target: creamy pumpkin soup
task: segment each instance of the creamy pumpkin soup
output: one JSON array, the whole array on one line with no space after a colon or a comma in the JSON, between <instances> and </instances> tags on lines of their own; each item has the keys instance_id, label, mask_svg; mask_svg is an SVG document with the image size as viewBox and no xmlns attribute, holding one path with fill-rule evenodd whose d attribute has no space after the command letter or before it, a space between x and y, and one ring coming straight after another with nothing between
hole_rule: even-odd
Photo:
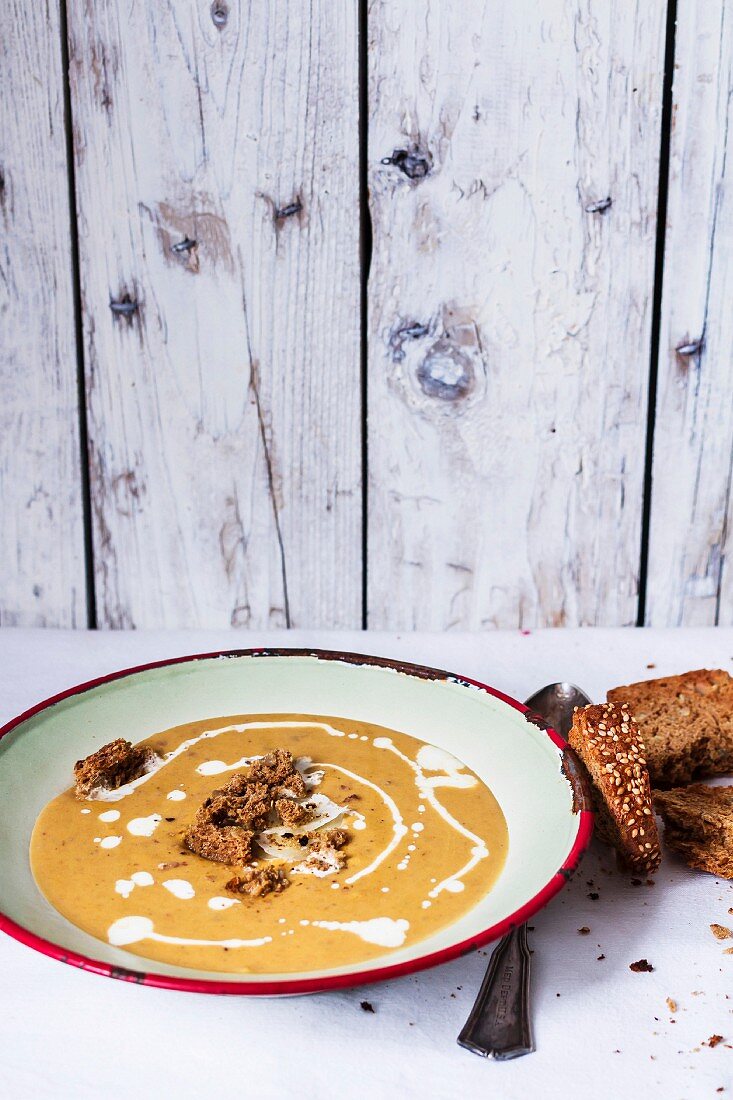
<instances>
[{"instance_id":1,"label":"creamy pumpkin soup","mask_svg":"<svg viewBox=\"0 0 733 1100\"><path fill-rule=\"evenodd\" d=\"M283 714L217 718L179 726L151 737L117 758L103 750L77 766L77 787L58 795L40 814L31 840L31 862L37 883L48 900L70 921L98 938L138 955L181 966L214 971L283 973L327 969L365 961L424 938L456 920L490 890L504 863L509 839L504 817L489 788L463 763L439 749L400 732L344 718Z\"/></svg>"}]
</instances>

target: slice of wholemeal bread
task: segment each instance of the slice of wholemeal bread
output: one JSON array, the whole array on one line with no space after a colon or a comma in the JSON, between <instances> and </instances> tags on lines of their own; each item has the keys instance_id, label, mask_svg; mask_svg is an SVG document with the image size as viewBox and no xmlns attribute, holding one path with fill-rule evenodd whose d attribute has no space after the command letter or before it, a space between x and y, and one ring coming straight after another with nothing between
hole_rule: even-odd
<instances>
[{"instance_id":1,"label":"slice of wholemeal bread","mask_svg":"<svg viewBox=\"0 0 733 1100\"><path fill-rule=\"evenodd\" d=\"M657 870L660 860L659 839L652 808L650 784L644 756L644 747L633 719L625 708L608 703L576 709L569 735L570 745L580 757L590 776L597 818L597 834L616 848L621 863L632 870L647 873Z\"/></svg>"},{"instance_id":2,"label":"slice of wholemeal bread","mask_svg":"<svg viewBox=\"0 0 733 1100\"><path fill-rule=\"evenodd\" d=\"M682 857L689 866L729 879L733 879L733 786L715 787L702 784L693 785L664 792L654 792L655 807L662 817L665 825L665 843Z\"/></svg>"},{"instance_id":3,"label":"slice of wholemeal bread","mask_svg":"<svg viewBox=\"0 0 733 1100\"><path fill-rule=\"evenodd\" d=\"M644 740L650 776L654 785L663 786L683 785L700 776L725 774L733 770L733 680L726 671L719 670L696 670L681 675L641 682L615 688L608 692L608 702L627 705L639 726Z\"/></svg>"}]
</instances>

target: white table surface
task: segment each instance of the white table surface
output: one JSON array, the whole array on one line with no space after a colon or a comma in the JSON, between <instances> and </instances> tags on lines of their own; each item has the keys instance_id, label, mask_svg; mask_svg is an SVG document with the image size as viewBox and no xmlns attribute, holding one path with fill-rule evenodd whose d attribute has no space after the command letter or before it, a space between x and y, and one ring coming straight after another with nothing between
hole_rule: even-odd
<instances>
[{"instance_id":1,"label":"white table surface","mask_svg":"<svg viewBox=\"0 0 733 1100\"><path fill-rule=\"evenodd\" d=\"M733 884L693 872L668 855L653 886L634 886L617 873L608 851L594 845L572 883L533 920L533 1012L537 1053L509 1063L490 1063L457 1047L455 1040L480 984L490 949L415 976L343 992L277 1000L218 997L145 988L88 974L45 957L0 935L0 1096L9 1098L214 1096L344 1098L495 1096L507 1100L663 1097L668 1100L732 1095L733 959L709 931L712 922L733 926ZM570 677L598 700L611 685L703 666L733 669L733 630L584 630L428 635L296 631L285 633L204 632L88 633L0 630L0 722L67 686L119 668L169 656L266 644L352 649L437 665L485 681L521 699L546 682ZM643 956L654 965L653 973L631 973L628 965ZM700 1045L715 1033L725 1037L715 1049ZM673 1021L665 1000L669 996L679 1003ZM375 1007L372 1015L359 1008L365 998Z\"/></svg>"}]
</instances>

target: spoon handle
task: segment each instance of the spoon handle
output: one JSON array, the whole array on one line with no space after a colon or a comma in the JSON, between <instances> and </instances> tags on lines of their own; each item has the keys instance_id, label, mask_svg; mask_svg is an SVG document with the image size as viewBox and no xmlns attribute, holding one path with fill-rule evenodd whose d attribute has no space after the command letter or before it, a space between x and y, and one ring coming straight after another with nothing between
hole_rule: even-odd
<instances>
[{"instance_id":1,"label":"spoon handle","mask_svg":"<svg viewBox=\"0 0 733 1100\"><path fill-rule=\"evenodd\" d=\"M505 935L494 950L483 982L474 1006L457 1040L460 1045L482 1056L496 1060L505 1060L521 1056L535 1050L531 1030L529 1004L530 954L528 949L526 924L522 924Z\"/></svg>"}]
</instances>

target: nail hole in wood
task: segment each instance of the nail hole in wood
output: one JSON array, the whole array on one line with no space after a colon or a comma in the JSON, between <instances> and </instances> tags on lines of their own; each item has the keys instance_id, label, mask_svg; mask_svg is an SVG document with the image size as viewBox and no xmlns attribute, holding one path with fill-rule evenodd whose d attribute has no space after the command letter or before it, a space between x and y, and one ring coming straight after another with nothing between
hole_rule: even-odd
<instances>
[{"instance_id":1,"label":"nail hole in wood","mask_svg":"<svg viewBox=\"0 0 733 1100\"><path fill-rule=\"evenodd\" d=\"M187 236L184 239L176 243L171 244L170 249L184 264L189 271L195 274L199 272L199 268L198 241Z\"/></svg>"},{"instance_id":2,"label":"nail hole in wood","mask_svg":"<svg viewBox=\"0 0 733 1100\"><path fill-rule=\"evenodd\" d=\"M690 357L698 354L702 351L704 344L703 337L690 341L684 342L677 346L675 350L680 355L686 357Z\"/></svg>"},{"instance_id":3,"label":"nail hole in wood","mask_svg":"<svg viewBox=\"0 0 733 1100\"><path fill-rule=\"evenodd\" d=\"M585 211L590 214L597 213L604 214L612 205L613 200L608 196L604 198L590 203L585 206Z\"/></svg>"},{"instance_id":4,"label":"nail hole in wood","mask_svg":"<svg viewBox=\"0 0 733 1100\"><path fill-rule=\"evenodd\" d=\"M416 145L414 145L406 149L394 149L391 156L383 157L381 163L386 166L391 165L397 168L410 180L417 181L424 179L429 173L432 167L432 157L430 153Z\"/></svg>"},{"instance_id":5,"label":"nail hole in wood","mask_svg":"<svg viewBox=\"0 0 733 1100\"><path fill-rule=\"evenodd\" d=\"M303 207L300 198L296 197L292 202L283 207L274 209L274 217L275 221L281 221L298 214L302 211Z\"/></svg>"},{"instance_id":6,"label":"nail hole in wood","mask_svg":"<svg viewBox=\"0 0 733 1100\"><path fill-rule=\"evenodd\" d=\"M225 27L228 21L229 13L228 5L221 0L216 0L211 4L210 13L212 21L217 28L221 30Z\"/></svg>"},{"instance_id":7,"label":"nail hole in wood","mask_svg":"<svg viewBox=\"0 0 733 1100\"><path fill-rule=\"evenodd\" d=\"M130 293L126 293L117 300L110 298L109 306L115 318L122 318L131 321L134 314L138 311L139 303L128 294Z\"/></svg>"}]
</instances>

